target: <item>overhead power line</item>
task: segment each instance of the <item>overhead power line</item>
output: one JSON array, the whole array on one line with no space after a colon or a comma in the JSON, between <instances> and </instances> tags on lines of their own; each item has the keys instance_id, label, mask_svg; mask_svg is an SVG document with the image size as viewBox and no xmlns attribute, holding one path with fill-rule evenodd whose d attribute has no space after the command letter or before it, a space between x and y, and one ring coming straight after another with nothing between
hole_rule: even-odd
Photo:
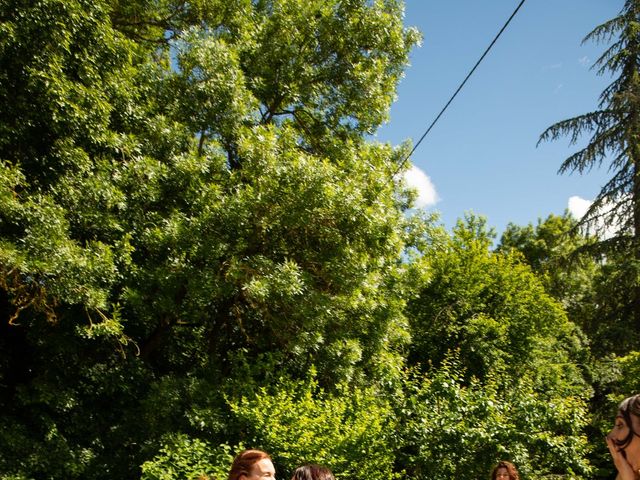
<instances>
[{"instance_id":1,"label":"overhead power line","mask_svg":"<svg viewBox=\"0 0 640 480\"><path fill-rule=\"evenodd\" d=\"M479 59L473 67L448 101L423 134L406 157L403 160L394 174L394 176L402 169L411 156L438 121L471 76L488 53L514 17L525 2L525 0L521 0L519 4L505 23Z\"/></svg>"}]
</instances>

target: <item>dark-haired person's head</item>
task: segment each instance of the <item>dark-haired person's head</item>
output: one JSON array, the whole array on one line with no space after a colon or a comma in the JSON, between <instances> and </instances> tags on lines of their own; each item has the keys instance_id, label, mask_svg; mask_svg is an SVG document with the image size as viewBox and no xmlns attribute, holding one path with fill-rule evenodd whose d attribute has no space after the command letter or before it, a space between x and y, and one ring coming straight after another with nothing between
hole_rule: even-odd
<instances>
[{"instance_id":1,"label":"dark-haired person's head","mask_svg":"<svg viewBox=\"0 0 640 480\"><path fill-rule=\"evenodd\" d=\"M256 449L249 449L241 452L236 456L233 462L229 473L228 480L275 480L275 469L270 456L264 451Z\"/></svg>"},{"instance_id":2,"label":"dark-haired person's head","mask_svg":"<svg viewBox=\"0 0 640 480\"><path fill-rule=\"evenodd\" d=\"M308 464L297 468L293 473L291 480L335 480L335 479L330 469L319 465L312 464Z\"/></svg>"},{"instance_id":3,"label":"dark-haired person's head","mask_svg":"<svg viewBox=\"0 0 640 480\"><path fill-rule=\"evenodd\" d=\"M505 461L500 461L495 467L492 472L491 476L491 480L519 480L519 476L518 472L516 468L511 462Z\"/></svg>"},{"instance_id":4,"label":"dark-haired person's head","mask_svg":"<svg viewBox=\"0 0 640 480\"><path fill-rule=\"evenodd\" d=\"M615 444L621 449L625 449L630 446L634 439L640 435L639 423L640 417L640 395L634 395L623 400L619 405L618 410L614 424L614 428L610 432L609 436L613 438Z\"/></svg>"},{"instance_id":5,"label":"dark-haired person's head","mask_svg":"<svg viewBox=\"0 0 640 480\"><path fill-rule=\"evenodd\" d=\"M607 436L606 440L620 478L634 477L637 478L640 476L640 394L628 397L619 404L613 427Z\"/></svg>"}]
</instances>

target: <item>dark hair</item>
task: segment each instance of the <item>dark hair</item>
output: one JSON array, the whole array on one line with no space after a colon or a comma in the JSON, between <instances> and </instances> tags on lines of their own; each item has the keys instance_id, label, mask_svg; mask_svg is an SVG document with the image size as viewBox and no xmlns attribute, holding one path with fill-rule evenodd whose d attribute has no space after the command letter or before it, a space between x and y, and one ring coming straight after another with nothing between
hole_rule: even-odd
<instances>
[{"instance_id":1,"label":"dark hair","mask_svg":"<svg viewBox=\"0 0 640 480\"><path fill-rule=\"evenodd\" d=\"M291 480L335 480L332 471L325 467L313 464L308 464L297 468L293 473Z\"/></svg>"},{"instance_id":2,"label":"dark hair","mask_svg":"<svg viewBox=\"0 0 640 480\"><path fill-rule=\"evenodd\" d=\"M256 449L248 449L239 453L235 458L230 469L228 480L238 480L243 475L249 475L254 464L264 459L268 459L271 460L271 457L264 451Z\"/></svg>"},{"instance_id":3,"label":"dark hair","mask_svg":"<svg viewBox=\"0 0 640 480\"><path fill-rule=\"evenodd\" d=\"M632 421L632 415L640 418L640 393L624 399L619 405L618 410L618 415L622 417L629 429L629 433L625 439L621 440L613 439L614 443L621 449L626 448L631 442L634 436L640 436L634 429Z\"/></svg>"},{"instance_id":4,"label":"dark hair","mask_svg":"<svg viewBox=\"0 0 640 480\"><path fill-rule=\"evenodd\" d=\"M511 463L507 461L500 461L497 465L493 470L491 476L491 480L496 480L498 471L501 468L505 468L509 475L509 480L520 480L518 472L515 466Z\"/></svg>"}]
</instances>

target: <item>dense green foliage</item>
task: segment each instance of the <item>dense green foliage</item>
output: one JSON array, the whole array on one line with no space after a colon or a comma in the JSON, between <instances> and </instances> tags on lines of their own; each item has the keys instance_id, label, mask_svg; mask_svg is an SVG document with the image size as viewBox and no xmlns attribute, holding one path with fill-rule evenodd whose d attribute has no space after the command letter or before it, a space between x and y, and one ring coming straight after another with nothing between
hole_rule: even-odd
<instances>
[{"instance_id":1,"label":"dense green foliage","mask_svg":"<svg viewBox=\"0 0 640 480\"><path fill-rule=\"evenodd\" d=\"M636 349L639 341L638 332L633 329L633 307L629 294L632 289L632 266L624 251L616 251L603 255L593 255L593 248L597 246L597 237L580 234L579 221L566 214L562 216L549 215L544 221L539 220L536 226L530 225L522 227L511 224L505 230L497 250L505 252L520 252L524 260L544 283L546 291L561 303L570 320L577 324L587 336L591 344L591 351L595 357L602 357L612 353L623 355Z\"/></svg>"},{"instance_id":2,"label":"dense green foliage","mask_svg":"<svg viewBox=\"0 0 640 480\"><path fill-rule=\"evenodd\" d=\"M553 390L545 392L536 387L531 379L507 379L503 376L493 375L482 380L473 377L470 381L464 379L468 373L462 366L456 353L444 361L439 369L430 372L428 376L417 376L407 383L407 394L404 405L409 414L403 429L403 449L398 456L413 478L487 478L497 459L509 458L516 463L522 478L548 478L556 475L562 478L590 478L591 468L587 460L589 445L583 431L587 421L586 406L580 395L572 395Z\"/></svg>"},{"instance_id":3,"label":"dense green foliage","mask_svg":"<svg viewBox=\"0 0 640 480\"><path fill-rule=\"evenodd\" d=\"M209 2L205 4L126 4L48 0L37 4L3 4L2 9L2 134L0 279L3 322L2 393L3 415L1 471L53 478L132 478L145 458L157 451L159 439L177 430L200 431L186 410L207 387L216 390L222 380L251 376L262 382L273 368L303 376L313 363L324 381L384 376L400 366L398 348L407 338L401 296L396 294L403 241L402 195L391 177L400 154L388 146L366 144L361 136L384 120L395 86L417 34L403 27L397 2Z\"/></svg>"},{"instance_id":4,"label":"dense green foliage","mask_svg":"<svg viewBox=\"0 0 640 480\"><path fill-rule=\"evenodd\" d=\"M610 458L601 444L601 438L610 428L613 405L637 390L638 346L638 332L633 329L633 308L629 293L632 287L630 283L632 265L624 251L594 256L592 247L597 244L597 238L583 236L577 227L578 221L567 215L560 217L551 215L534 226L519 227L511 224L503 234L498 250L521 254L523 262L527 263L545 283L547 291L563 305L569 319L580 327L590 345L589 353L585 352L581 364L594 391L590 401L591 420L585 431L595 449L592 459L598 477L605 477L610 465Z\"/></svg>"},{"instance_id":5,"label":"dense green foliage","mask_svg":"<svg viewBox=\"0 0 640 480\"><path fill-rule=\"evenodd\" d=\"M343 384L338 384L334 395L328 395L312 381L299 382L279 382L272 394L273 387L261 389L255 397L245 398L231 405L232 411L247 433L247 438L252 444L261 445L271 452L282 452L275 457L280 471L291 472L302 463L309 462L324 464L345 478L371 478L380 480L399 477L393 470L395 457L394 439L398 426L389 402L386 398L379 396L374 388L353 388Z\"/></svg>"},{"instance_id":6,"label":"dense green foliage","mask_svg":"<svg viewBox=\"0 0 640 480\"><path fill-rule=\"evenodd\" d=\"M560 304L546 293L542 283L520 259L518 255L490 252L492 233L487 230L483 219L470 216L455 227L453 234L424 257L431 275L408 308L413 339L407 359L427 375L408 399L416 408L406 444L418 453L407 461L415 463L417 478L477 478L489 471L495 459L506 456L515 460L524 474L531 477L568 472L580 476L590 471L584 460L587 446L581 431L585 424L585 402L589 397L589 388L583 377L582 366L589 355L579 330L567 318Z\"/></svg>"},{"instance_id":7,"label":"dense green foliage","mask_svg":"<svg viewBox=\"0 0 640 480\"><path fill-rule=\"evenodd\" d=\"M599 438L603 430L600 420L610 414L609 399L632 393L621 388L630 380L619 372L617 355L625 355L623 372L629 373L628 363L638 362L635 353L639 350L640 316L640 184L640 79L638 68L640 57L640 2L636 0L625 0L619 15L596 27L583 41L607 42L608 46L594 65L598 74L609 74L613 80L601 93L597 110L552 125L541 135L541 141L552 140L567 135L573 145L584 135L589 136L587 145L562 162L560 172L585 172L606 163L612 176L602 188L579 225L585 231L598 234L597 238L577 247L573 258L584 257L585 253L593 253L598 261L594 274L584 283L582 310L571 312L592 341L594 355L592 373L595 394L591 405L594 421L592 438ZM578 279L575 269L563 283L568 286L568 278Z\"/></svg>"},{"instance_id":8,"label":"dense green foliage","mask_svg":"<svg viewBox=\"0 0 640 480\"><path fill-rule=\"evenodd\" d=\"M567 395L576 386L579 393L583 388L580 371L575 370L575 364L582 361L585 350L575 326L568 321L560 305L545 292L542 284L527 266L522 265L517 256L490 252L491 232L487 231L482 219L470 217L464 222L460 221L449 239L427 256L431 275L428 283L409 307L413 338L409 359L414 363L431 363L437 365L453 351L458 351L469 375L482 379L499 373L503 378L522 378L531 374L537 375L533 382L542 390L567 388ZM553 378L552 385L544 383Z\"/></svg>"},{"instance_id":9,"label":"dense green foliage","mask_svg":"<svg viewBox=\"0 0 640 480\"><path fill-rule=\"evenodd\" d=\"M320 462L332 468L338 478L480 478L501 458L515 461L524 478L590 478L596 465L607 476L601 450L589 448L587 433L602 428L606 411L625 389L637 389L637 338L624 334L628 319L620 316L625 283L615 283L635 268L623 256L571 264L559 260L592 241L575 232L566 237L569 218L547 220L537 228L512 226L496 251L491 250L493 235L480 218L470 216L447 234L433 217L409 213L413 195L396 176L408 148L376 143L369 136L386 118L399 78L420 35L403 24L401 0L256 0L160 1L8 0L0 3L0 362L0 479L190 479L205 473L222 479L234 454L245 446L270 450L281 478L302 462ZM598 409L587 407L595 387ZM589 341L606 342L601 350L589 347Z\"/></svg>"}]
</instances>

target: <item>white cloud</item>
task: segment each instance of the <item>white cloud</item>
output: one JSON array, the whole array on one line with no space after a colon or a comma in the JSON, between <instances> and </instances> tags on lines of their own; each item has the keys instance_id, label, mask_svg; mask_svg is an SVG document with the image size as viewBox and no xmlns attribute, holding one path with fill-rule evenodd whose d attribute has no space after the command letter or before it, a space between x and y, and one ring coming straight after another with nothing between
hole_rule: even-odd
<instances>
[{"instance_id":1,"label":"white cloud","mask_svg":"<svg viewBox=\"0 0 640 480\"><path fill-rule=\"evenodd\" d=\"M563 87L563 83L562 85L561 83L557 85L553 93L556 94L558 94Z\"/></svg>"},{"instance_id":2,"label":"white cloud","mask_svg":"<svg viewBox=\"0 0 640 480\"><path fill-rule=\"evenodd\" d=\"M577 219L581 219L587 211L593 202L593 201L584 199L578 196L571 196L568 201L568 211ZM613 225L605 226L601 217L595 226L587 230L590 232L598 232L601 239L607 239L613 237L616 233L617 227ZM598 211L600 212L606 212L612 209L605 206Z\"/></svg>"},{"instance_id":3,"label":"white cloud","mask_svg":"<svg viewBox=\"0 0 640 480\"><path fill-rule=\"evenodd\" d=\"M582 218L592 203L592 201L584 199L578 196L571 196L568 201L568 209L573 216L578 219Z\"/></svg>"},{"instance_id":4,"label":"white cloud","mask_svg":"<svg viewBox=\"0 0 640 480\"><path fill-rule=\"evenodd\" d=\"M404 173L405 180L408 186L417 190L418 194L415 206L417 208L424 208L435 205L439 199L435 187L428 176L420 169L413 164L411 168Z\"/></svg>"},{"instance_id":5,"label":"white cloud","mask_svg":"<svg viewBox=\"0 0 640 480\"><path fill-rule=\"evenodd\" d=\"M578 59L579 64L585 67L589 65L591 61L590 61L589 57L585 56L582 57Z\"/></svg>"}]
</instances>

